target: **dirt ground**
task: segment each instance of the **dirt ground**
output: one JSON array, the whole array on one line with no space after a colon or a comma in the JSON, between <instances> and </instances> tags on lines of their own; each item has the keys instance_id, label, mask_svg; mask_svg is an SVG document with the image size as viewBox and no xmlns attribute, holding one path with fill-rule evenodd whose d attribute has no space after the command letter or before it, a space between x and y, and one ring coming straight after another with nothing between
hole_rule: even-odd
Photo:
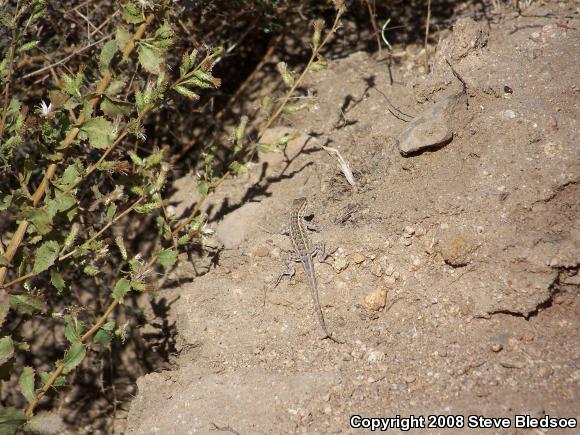
<instances>
[{"instance_id":1,"label":"dirt ground","mask_svg":"<svg viewBox=\"0 0 580 435\"><path fill-rule=\"evenodd\" d=\"M203 258L184 258L167 287L155 296L171 305L170 322L176 322L178 351L172 368L142 376L127 421L127 434L240 433L354 433L349 416L397 417L440 415L464 416L446 421L459 427L431 429L431 433L546 433L545 429L516 429L515 415L580 418L580 152L578 136L580 49L579 2L534 2L521 13L507 11L499 20L476 22L464 17L442 34L436 51L431 54L432 73L423 75L424 54L419 47L395 48L391 82L387 63L362 52L330 63L328 70L311 75L307 86L317 93L316 103L289 117L269 135L274 139L286 130L297 133L284 152L263 155L247 174L222 184L209 205L210 227L217 231L205 243L224 249ZM329 258L315 265L322 309L329 329L343 344L322 338L303 269L274 289L269 284L281 269L290 241L278 231L287 222L293 198L307 196L318 232L311 232L312 240L325 240ZM441 101L454 94L457 102L434 119L448 137L427 149L401 154L402 131ZM195 178L192 174L178 181L173 203L178 214L195 202ZM510 418L511 428L485 430L468 427L468 415ZM321 149L322 144L338 149L353 170L359 186L353 190L339 170L334 156ZM551 429L549 433L580 433L576 430ZM423 127L427 141L438 133Z\"/></svg>"}]
</instances>

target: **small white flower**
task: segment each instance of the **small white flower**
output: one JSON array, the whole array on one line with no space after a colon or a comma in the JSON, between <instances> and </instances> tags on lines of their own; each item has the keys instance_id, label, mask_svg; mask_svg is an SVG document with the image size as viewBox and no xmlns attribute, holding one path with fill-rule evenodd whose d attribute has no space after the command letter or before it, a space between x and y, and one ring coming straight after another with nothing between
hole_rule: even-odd
<instances>
[{"instance_id":1,"label":"small white flower","mask_svg":"<svg viewBox=\"0 0 580 435\"><path fill-rule=\"evenodd\" d=\"M137 0L137 2L143 10L144 9L148 8L153 9L153 5L151 1L149 0Z\"/></svg>"},{"instance_id":2,"label":"small white flower","mask_svg":"<svg viewBox=\"0 0 580 435\"><path fill-rule=\"evenodd\" d=\"M215 230L210 228L206 223L204 223L201 229L201 233L204 235L213 235L215 232Z\"/></svg>"},{"instance_id":3,"label":"small white flower","mask_svg":"<svg viewBox=\"0 0 580 435\"><path fill-rule=\"evenodd\" d=\"M52 103L49 103L48 107L45 102L42 100L41 99L41 104L39 105L38 110L40 112L41 116L46 117L52 112Z\"/></svg>"}]
</instances>

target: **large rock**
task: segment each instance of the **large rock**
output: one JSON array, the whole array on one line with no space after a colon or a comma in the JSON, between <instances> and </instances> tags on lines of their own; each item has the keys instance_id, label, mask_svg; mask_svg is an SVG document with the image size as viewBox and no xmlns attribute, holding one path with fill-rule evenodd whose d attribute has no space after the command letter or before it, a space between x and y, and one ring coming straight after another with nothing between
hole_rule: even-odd
<instances>
[{"instance_id":1,"label":"large rock","mask_svg":"<svg viewBox=\"0 0 580 435\"><path fill-rule=\"evenodd\" d=\"M466 106L466 93L460 92L444 99L433 105L419 116L414 119L409 124L400 134L398 138L398 146L401 154L405 156L423 151L429 149L441 147L450 142L453 138L453 118L456 111Z\"/></svg>"}]
</instances>

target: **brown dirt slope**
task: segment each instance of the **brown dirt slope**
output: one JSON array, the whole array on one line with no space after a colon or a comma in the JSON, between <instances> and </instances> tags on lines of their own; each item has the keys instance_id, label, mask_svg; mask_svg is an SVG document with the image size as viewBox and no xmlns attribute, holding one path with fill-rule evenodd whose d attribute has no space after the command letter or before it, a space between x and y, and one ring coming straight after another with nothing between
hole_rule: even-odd
<instances>
[{"instance_id":1,"label":"brown dirt slope","mask_svg":"<svg viewBox=\"0 0 580 435\"><path fill-rule=\"evenodd\" d=\"M174 369L141 377L128 420L128 433L208 433L219 429L237 433L350 432L349 415L376 416L450 414L512 417L516 414L580 417L580 235L578 118L579 21L573 2L540 2L523 16L506 16L499 25L460 20L438 47L430 76L420 77L412 47L399 55L400 65L393 70L394 83L390 84L387 66L361 52L331 64L328 70L314 75L308 85L317 91L317 103L285 121L299 135L283 153L267 155L244 176L224 184L216 194L209 215L217 218L217 237L226 247L202 276L156 297L172 299L180 350ZM322 339L303 270L273 290L268 284L280 269L289 241L277 231L286 222L292 198L307 195L320 233L312 233L313 240L325 240L330 254L325 263L316 263L320 297L327 325L344 344ZM398 152L397 137L406 125L397 109L416 118L437 102L462 90L447 61L466 84L467 97L438 121L454 135L450 143L405 157ZM348 160L361 186L353 192L338 169L335 159L319 147L327 142ZM181 180L181 209L191 203L192 180ZM184 262L174 278L186 278L193 267ZM489 433L537 433L512 428ZM445 433L479 433L466 427Z\"/></svg>"}]
</instances>

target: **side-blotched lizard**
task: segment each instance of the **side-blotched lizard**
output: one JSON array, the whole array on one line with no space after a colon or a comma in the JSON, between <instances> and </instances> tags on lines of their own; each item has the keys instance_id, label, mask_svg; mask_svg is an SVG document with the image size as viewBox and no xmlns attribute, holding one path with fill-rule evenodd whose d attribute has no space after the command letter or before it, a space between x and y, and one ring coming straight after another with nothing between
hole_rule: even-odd
<instances>
[{"instance_id":1,"label":"side-blotched lizard","mask_svg":"<svg viewBox=\"0 0 580 435\"><path fill-rule=\"evenodd\" d=\"M304 218L307 201L305 197L294 199L292 206L290 217L290 227L288 232L291 239L294 251L289 256L286 262L286 270L280 273L275 282L274 286L277 286L283 276L288 275L291 277L296 273L294 262L301 262L307 275L316 312L319 322L325 335L323 338L328 338L338 343L343 343L336 339L328 332L319 302L312 256L316 255L319 261L323 262L326 256L324 244L321 242L313 244L308 237L307 229L313 228Z\"/></svg>"}]
</instances>

